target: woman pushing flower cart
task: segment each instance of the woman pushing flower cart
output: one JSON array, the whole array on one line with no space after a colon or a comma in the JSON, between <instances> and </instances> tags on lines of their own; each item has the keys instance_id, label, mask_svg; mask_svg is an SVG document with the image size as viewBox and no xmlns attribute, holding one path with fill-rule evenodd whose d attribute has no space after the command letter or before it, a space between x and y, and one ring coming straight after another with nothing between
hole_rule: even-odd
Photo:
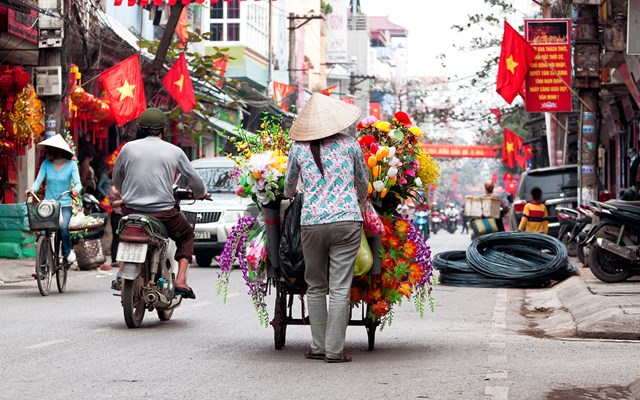
<instances>
[{"instance_id":1,"label":"woman pushing flower cart","mask_svg":"<svg viewBox=\"0 0 640 400\"><path fill-rule=\"evenodd\" d=\"M253 199L263 210L266 224L257 226L255 217L242 218L230 234L220 259L219 291L225 291L232 265L237 258L262 325L269 321L265 300L270 283L276 287L276 306L273 321L276 350L284 346L287 324L311 324L312 344L304 356L329 362L344 362L352 359L343 352L346 325L364 325L367 329L370 351L373 347L376 326L392 322L393 308L405 298L413 298L418 312L423 315L426 300L433 310L432 292L433 278L429 247L417 228L396 211L402 200L428 191L439 179L439 166L420 148L421 131L405 113L399 112L389 121L379 121L374 117L366 117L357 125L358 139L345 134L345 130L356 122L360 114L360 109L316 92L303 108L288 134L275 122L265 117L259 137L241 132L236 145L241 154L233 157L237 164L238 194ZM273 242L278 241L279 201L284 197L293 197L298 191L303 197L299 220L305 285L293 284L289 273L281 273L279 255ZM300 319L291 318L291 306L293 294L306 294L309 315ZM351 319L352 308L362 304L362 320ZM329 309L326 303L329 294Z\"/></svg>"}]
</instances>

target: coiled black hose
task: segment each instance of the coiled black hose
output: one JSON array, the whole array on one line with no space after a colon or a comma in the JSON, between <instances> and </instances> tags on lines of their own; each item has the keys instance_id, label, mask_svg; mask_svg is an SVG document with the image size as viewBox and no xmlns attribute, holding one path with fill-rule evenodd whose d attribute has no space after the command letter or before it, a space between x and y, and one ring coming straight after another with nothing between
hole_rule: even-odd
<instances>
[{"instance_id":1,"label":"coiled black hose","mask_svg":"<svg viewBox=\"0 0 640 400\"><path fill-rule=\"evenodd\" d=\"M434 266L440 271L440 282L460 286L501 287L518 287L525 288L549 286L552 281L560 281L572 275L578 274L578 270L568 262L568 255L565 245L557 239L551 236L534 233L518 232L499 232L481 236L471 243L466 252L458 251L440 253L435 255L433 259Z\"/></svg>"}]
</instances>

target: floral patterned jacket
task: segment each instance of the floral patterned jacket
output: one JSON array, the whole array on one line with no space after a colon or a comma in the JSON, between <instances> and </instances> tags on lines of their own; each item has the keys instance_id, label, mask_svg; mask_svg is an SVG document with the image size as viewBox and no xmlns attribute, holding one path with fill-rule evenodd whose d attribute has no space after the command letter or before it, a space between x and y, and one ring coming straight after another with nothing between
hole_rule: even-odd
<instances>
[{"instance_id":1,"label":"floral patterned jacket","mask_svg":"<svg viewBox=\"0 0 640 400\"><path fill-rule=\"evenodd\" d=\"M293 143L289 153L287 170L285 180L284 196L290 198L294 197L298 186L298 180L301 176L304 203L301 214L301 225L313 225L344 221L362 221L361 208L366 200L369 181L367 169L362 151L355 138L344 134L337 134L322 140L321 148L321 157L324 170L324 179L313 160L309 142L297 141Z\"/></svg>"}]
</instances>

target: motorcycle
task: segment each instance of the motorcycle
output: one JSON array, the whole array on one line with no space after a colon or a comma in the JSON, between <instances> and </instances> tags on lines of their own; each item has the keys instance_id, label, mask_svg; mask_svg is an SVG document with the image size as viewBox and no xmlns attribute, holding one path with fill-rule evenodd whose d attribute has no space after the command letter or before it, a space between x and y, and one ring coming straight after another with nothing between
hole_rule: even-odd
<instances>
[{"instance_id":1,"label":"motorcycle","mask_svg":"<svg viewBox=\"0 0 640 400\"><path fill-rule=\"evenodd\" d=\"M116 261L123 263L121 274L122 285L121 298L125 321L128 328L138 328L141 324L146 310L152 311L156 309L160 321L168 321L172 316L174 310L181 305L182 296L176 294L174 284L178 269L178 263L174 259L176 244L168 237L168 233L164 225L154 217L140 214L130 214L121 218L118 228L119 243ZM192 191L186 189L174 189L174 196L177 205L182 200L194 200Z\"/></svg>"},{"instance_id":2,"label":"motorcycle","mask_svg":"<svg viewBox=\"0 0 640 400\"><path fill-rule=\"evenodd\" d=\"M437 234L438 230L442 227L442 221L441 214L440 212L436 210L432 210L430 216L430 230L435 234Z\"/></svg>"},{"instance_id":3,"label":"motorcycle","mask_svg":"<svg viewBox=\"0 0 640 400\"><path fill-rule=\"evenodd\" d=\"M595 207L594 212L598 220L590 229L584 242L588 246L588 266L594 275L603 282L610 283L622 282L634 275L640 275L640 201L612 201L605 203L593 201L590 203Z\"/></svg>"},{"instance_id":4,"label":"motorcycle","mask_svg":"<svg viewBox=\"0 0 640 400\"><path fill-rule=\"evenodd\" d=\"M586 206L578 206L575 210L563 207L556 207L556 215L558 219L560 227L558 235L558 239L564 244L567 249L569 256L573 257L577 256L584 265L584 247L579 245L580 239L587 235L584 231L589 227L592 220L592 211Z\"/></svg>"},{"instance_id":5,"label":"motorcycle","mask_svg":"<svg viewBox=\"0 0 640 400\"><path fill-rule=\"evenodd\" d=\"M424 238L428 238L429 234L429 220L428 222L429 213L427 210L417 209L414 215L414 222L416 226L422 234Z\"/></svg>"},{"instance_id":6,"label":"motorcycle","mask_svg":"<svg viewBox=\"0 0 640 400\"><path fill-rule=\"evenodd\" d=\"M455 233L457 228L457 226L459 223L458 218L459 218L457 213L453 213L447 214L445 212L446 223L445 221L447 231L451 234Z\"/></svg>"}]
</instances>

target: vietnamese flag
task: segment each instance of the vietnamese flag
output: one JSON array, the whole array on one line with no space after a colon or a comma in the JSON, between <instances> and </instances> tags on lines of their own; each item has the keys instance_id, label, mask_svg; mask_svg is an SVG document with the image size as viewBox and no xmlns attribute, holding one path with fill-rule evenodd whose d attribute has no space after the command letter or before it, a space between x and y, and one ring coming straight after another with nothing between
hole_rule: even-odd
<instances>
[{"instance_id":1,"label":"vietnamese flag","mask_svg":"<svg viewBox=\"0 0 640 400\"><path fill-rule=\"evenodd\" d=\"M536 52L528 42L505 21L504 24L504 32L499 61L498 66L498 72L496 84L496 92L502 96L507 103L511 104L520 90L527 75L530 66L535 57Z\"/></svg>"},{"instance_id":2,"label":"vietnamese flag","mask_svg":"<svg viewBox=\"0 0 640 400\"><path fill-rule=\"evenodd\" d=\"M518 159L517 157L518 166L522 168L525 168L527 163L532 157L532 146L530 145L523 145L521 149L522 149L521 155L520 153Z\"/></svg>"},{"instance_id":3,"label":"vietnamese flag","mask_svg":"<svg viewBox=\"0 0 640 400\"><path fill-rule=\"evenodd\" d=\"M519 153L524 141L524 139L513 132L506 128L504 130L504 135L502 153L502 159L503 163L509 166L509 168L514 168L517 162L519 157Z\"/></svg>"},{"instance_id":4,"label":"vietnamese flag","mask_svg":"<svg viewBox=\"0 0 640 400\"><path fill-rule=\"evenodd\" d=\"M321 93L327 96L329 96L334 92L338 85L333 85L331 86L326 88L322 90L321 89Z\"/></svg>"},{"instance_id":5,"label":"vietnamese flag","mask_svg":"<svg viewBox=\"0 0 640 400\"><path fill-rule=\"evenodd\" d=\"M110 68L100 74L100 79L104 88L116 121L119 126L139 117L146 108L146 101L139 60L138 55L136 54L130 57Z\"/></svg>"},{"instance_id":6,"label":"vietnamese flag","mask_svg":"<svg viewBox=\"0 0 640 400\"><path fill-rule=\"evenodd\" d=\"M376 102L370 102L370 115L374 116L375 117L379 120L381 119L381 104Z\"/></svg>"},{"instance_id":7,"label":"vietnamese flag","mask_svg":"<svg viewBox=\"0 0 640 400\"><path fill-rule=\"evenodd\" d=\"M215 60L212 65L212 72L220 77L215 85L221 89L224 82L224 78L226 71L228 63L229 55L224 55L224 56Z\"/></svg>"},{"instance_id":8,"label":"vietnamese flag","mask_svg":"<svg viewBox=\"0 0 640 400\"><path fill-rule=\"evenodd\" d=\"M162 80L163 85L182 109L185 113L191 111L197 104L191 79L189 75L185 54L184 51L178 58Z\"/></svg>"}]
</instances>

